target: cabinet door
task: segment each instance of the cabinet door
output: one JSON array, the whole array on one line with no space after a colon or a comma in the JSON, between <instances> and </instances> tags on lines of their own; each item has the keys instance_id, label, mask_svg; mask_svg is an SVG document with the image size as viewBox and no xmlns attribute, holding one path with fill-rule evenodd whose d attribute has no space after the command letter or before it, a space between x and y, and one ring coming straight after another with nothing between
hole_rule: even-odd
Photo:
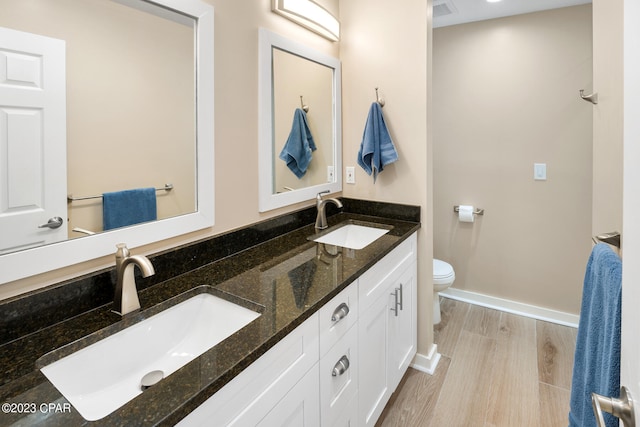
<instances>
[{"instance_id":1,"label":"cabinet door","mask_svg":"<svg viewBox=\"0 0 640 427\"><path fill-rule=\"evenodd\" d=\"M393 297L389 292L385 292L359 317L358 334L359 368L359 426L373 426L380 415L391 393L388 378L388 371L389 359L387 342L388 332L389 308Z\"/></svg>"},{"instance_id":2,"label":"cabinet door","mask_svg":"<svg viewBox=\"0 0 640 427\"><path fill-rule=\"evenodd\" d=\"M395 282L391 289L393 294L389 314L389 374L391 391L396 388L412 360L417 350L417 339L416 326L417 322L416 303L416 264L414 261Z\"/></svg>"},{"instance_id":3,"label":"cabinet door","mask_svg":"<svg viewBox=\"0 0 640 427\"><path fill-rule=\"evenodd\" d=\"M257 425L259 427L320 427L319 392L319 371L317 363L283 398Z\"/></svg>"}]
</instances>

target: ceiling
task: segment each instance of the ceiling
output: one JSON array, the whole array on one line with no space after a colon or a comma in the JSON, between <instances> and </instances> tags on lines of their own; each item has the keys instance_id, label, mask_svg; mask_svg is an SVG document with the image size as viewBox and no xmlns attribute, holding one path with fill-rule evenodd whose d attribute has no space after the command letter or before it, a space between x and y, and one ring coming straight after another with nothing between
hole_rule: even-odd
<instances>
[{"instance_id":1,"label":"ceiling","mask_svg":"<svg viewBox=\"0 0 640 427\"><path fill-rule=\"evenodd\" d=\"M486 0L433 0L433 24L434 28L515 15L545 10L591 3L591 0L503 0L496 2L489 2Z\"/></svg>"}]
</instances>

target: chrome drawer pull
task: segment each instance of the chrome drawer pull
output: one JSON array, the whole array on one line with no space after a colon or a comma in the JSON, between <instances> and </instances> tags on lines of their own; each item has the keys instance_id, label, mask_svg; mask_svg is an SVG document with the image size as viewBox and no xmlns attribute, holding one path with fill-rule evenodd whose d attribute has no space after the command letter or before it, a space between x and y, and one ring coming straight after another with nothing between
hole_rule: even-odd
<instances>
[{"instance_id":1,"label":"chrome drawer pull","mask_svg":"<svg viewBox=\"0 0 640 427\"><path fill-rule=\"evenodd\" d=\"M331 319L333 322L337 322L347 316L349 312L349 308L347 304L345 303L341 303L336 309L333 313Z\"/></svg>"},{"instance_id":2,"label":"chrome drawer pull","mask_svg":"<svg viewBox=\"0 0 640 427\"><path fill-rule=\"evenodd\" d=\"M345 355L343 355L338 362L337 362L332 371L332 376L339 376L343 374L349 368L350 364L348 357Z\"/></svg>"},{"instance_id":3,"label":"chrome drawer pull","mask_svg":"<svg viewBox=\"0 0 640 427\"><path fill-rule=\"evenodd\" d=\"M398 306L400 305L398 301L398 288L396 288L393 293L389 294L395 297L395 301L390 309L390 311L393 311L395 315L395 317L398 317L399 313L398 312Z\"/></svg>"},{"instance_id":4,"label":"chrome drawer pull","mask_svg":"<svg viewBox=\"0 0 640 427\"><path fill-rule=\"evenodd\" d=\"M403 284L401 283L399 288L397 288L399 292L400 296L400 300L399 305L400 310L403 310Z\"/></svg>"}]
</instances>

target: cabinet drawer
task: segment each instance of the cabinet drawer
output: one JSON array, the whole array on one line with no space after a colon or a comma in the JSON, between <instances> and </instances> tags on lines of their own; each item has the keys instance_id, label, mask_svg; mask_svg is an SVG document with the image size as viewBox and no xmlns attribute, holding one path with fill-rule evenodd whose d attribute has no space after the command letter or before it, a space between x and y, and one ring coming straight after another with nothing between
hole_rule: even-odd
<instances>
[{"instance_id":1,"label":"cabinet drawer","mask_svg":"<svg viewBox=\"0 0 640 427\"><path fill-rule=\"evenodd\" d=\"M416 259L416 232L367 271L361 275L358 281L359 294L358 299L360 312L363 312L377 300L382 294L387 292L390 284L412 261Z\"/></svg>"},{"instance_id":2,"label":"cabinet drawer","mask_svg":"<svg viewBox=\"0 0 640 427\"><path fill-rule=\"evenodd\" d=\"M335 425L338 420L347 410L348 405L355 399L358 391L358 344L357 327L352 327L329 351L320 361L320 405L322 417L322 426L328 427Z\"/></svg>"},{"instance_id":3,"label":"cabinet drawer","mask_svg":"<svg viewBox=\"0 0 640 427\"><path fill-rule=\"evenodd\" d=\"M358 314L358 291L357 282L354 282L346 288L319 310L320 336L320 357L326 354L336 342L341 339L348 330L357 322Z\"/></svg>"}]
</instances>

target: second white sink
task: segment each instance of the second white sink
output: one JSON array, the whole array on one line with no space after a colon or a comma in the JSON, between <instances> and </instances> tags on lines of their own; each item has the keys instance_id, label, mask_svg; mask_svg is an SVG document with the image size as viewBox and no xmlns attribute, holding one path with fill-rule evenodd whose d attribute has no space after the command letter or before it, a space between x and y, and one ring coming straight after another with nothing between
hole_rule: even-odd
<instances>
[{"instance_id":1,"label":"second white sink","mask_svg":"<svg viewBox=\"0 0 640 427\"><path fill-rule=\"evenodd\" d=\"M353 249L362 249L390 231L388 229L371 227L355 224L347 224L312 240L316 242L328 244Z\"/></svg>"},{"instance_id":2,"label":"second white sink","mask_svg":"<svg viewBox=\"0 0 640 427\"><path fill-rule=\"evenodd\" d=\"M166 377L260 316L258 313L207 293L201 293L176 305L46 366L40 369L45 375L86 420L92 421L100 419L117 409L141 393L141 379L148 373L158 370Z\"/></svg>"}]
</instances>

